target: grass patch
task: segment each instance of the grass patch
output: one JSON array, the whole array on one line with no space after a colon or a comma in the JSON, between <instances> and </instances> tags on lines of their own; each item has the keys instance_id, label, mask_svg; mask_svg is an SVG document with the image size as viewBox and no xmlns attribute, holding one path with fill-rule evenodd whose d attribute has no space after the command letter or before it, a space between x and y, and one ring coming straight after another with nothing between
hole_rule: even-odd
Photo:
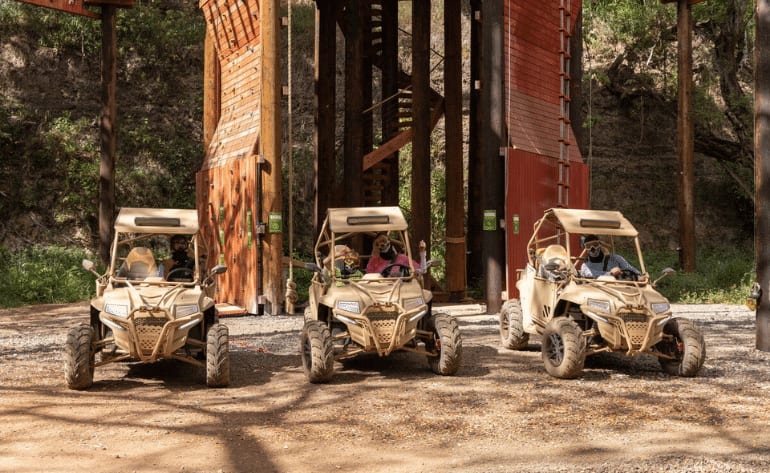
<instances>
[{"instance_id":1,"label":"grass patch","mask_svg":"<svg viewBox=\"0 0 770 473\"><path fill-rule=\"evenodd\" d=\"M744 304L755 277L755 263L752 249L738 248L720 248L718 249L704 249L698 252L696 258L696 271L692 273L681 272L678 267L678 254L671 252L645 252L645 260L648 271L653 279L658 277L663 268L670 267L677 269L677 273L662 280L658 285L658 290L673 303L709 303Z\"/></svg>"},{"instance_id":2,"label":"grass patch","mask_svg":"<svg viewBox=\"0 0 770 473\"><path fill-rule=\"evenodd\" d=\"M83 250L53 246L33 246L14 253L0 246L0 308L6 308L45 303L67 303L90 299L95 293L95 277L83 269L81 264L83 258L95 258L91 254Z\"/></svg>"}]
</instances>

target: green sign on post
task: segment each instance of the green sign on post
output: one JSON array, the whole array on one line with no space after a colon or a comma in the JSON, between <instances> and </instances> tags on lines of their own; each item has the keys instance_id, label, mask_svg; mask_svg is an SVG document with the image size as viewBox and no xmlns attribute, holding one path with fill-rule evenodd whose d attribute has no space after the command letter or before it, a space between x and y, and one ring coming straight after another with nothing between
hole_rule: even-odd
<instances>
[{"instance_id":1,"label":"green sign on post","mask_svg":"<svg viewBox=\"0 0 770 473\"><path fill-rule=\"evenodd\" d=\"M252 249L252 216L251 211L249 208L247 211L247 245L248 249Z\"/></svg>"},{"instance_id":2,"label":"green sign on post","mask_svg":"<svg viewBox=\"0 0 770 473\"><path fill-rule=\"evenodd\" d=\"M484 210L483 215L483 231L493 231L497 230L497 221L496 210Z\"/></svg>"},{"instance_id":3,"label":"green sign on post","mask_svg":"<svg viewBox=\"0 0 770 473\"><path fill-rule=\"evenodd\" d=\"M519 216L520 215L517 214L513 215L513 233L515 234L519 234L520 228L520 221Z\"/></svg>"},{"instance_id":4,"label":"green sign on post","mask_svg":"<svg viewBox=\"0 0 770 473\"><path fill-rule=\"evenodd\" d=\"M282 214L279 212L271 212L269 215L268 229L269 233L282 233Z\"/></svg>"}]
</instances>

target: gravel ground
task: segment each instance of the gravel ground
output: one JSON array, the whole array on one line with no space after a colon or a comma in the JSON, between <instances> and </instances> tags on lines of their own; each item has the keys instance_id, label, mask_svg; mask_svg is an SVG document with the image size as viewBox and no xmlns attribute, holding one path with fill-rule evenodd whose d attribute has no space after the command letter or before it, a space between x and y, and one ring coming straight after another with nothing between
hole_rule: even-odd
<instances>
[{"instance_id":1,"label":"gravel ground","mask_svg":"<svg viewBox=\"0 0 770 473\"><path fill-rule=\"evenodd\" d=\"M677 315L695 320L707 339L707 360L698 378L678 378L665 375L654 358L605 355L588 358L584 375L577 380L557 380L544 373L536 336L525 351L500 349L496 316L485 315L481 304L442 307L459 320L463 338L463 365L456 377L433 376L424 357L404 352L385 358L363 356L338 365L330 385L306 384L297 353L302 316L223 318L230 329L232 385L225 389L206 389L201 369L164 361L152 365L114 364L97 369L94 387L82 393L65 389L62 370L63 343L68 328L86 318L86 305L40 306L0 311L0 357L3 394L0 398L0 471L106 471L264 472L353 471L408 473L441 470L469 472L637 472L660 471L713 472L770 472L770 402L770 354L755 350L754 314L742 307L717 305L674 305Z\"/></svg>"}]
</instances>

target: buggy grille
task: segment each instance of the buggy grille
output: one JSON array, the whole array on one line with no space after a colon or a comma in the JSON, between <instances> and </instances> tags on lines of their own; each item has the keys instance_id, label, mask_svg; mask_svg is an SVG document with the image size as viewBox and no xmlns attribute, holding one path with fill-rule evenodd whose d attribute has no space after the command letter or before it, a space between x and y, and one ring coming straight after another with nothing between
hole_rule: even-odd
<instances>
[{"instance_id":1,"label":"buggy grille","mask_svg":"<svg viewBox=\"0 0 770 473\"><path fill-rule=\"evenodd\" d=\"M622 313L620 315L625 324L629 339L628 341L631 348L638 349L644 341L648 328L648 318L646 314L640 313Z\"/></svg>"},{"instance_id":2,"label":"buggy grille","mask_svg":"<svg viewBox=\"0 0 770 473\"><path fill-rule=\"evenodd\" d=\"M159 313L154 316L149 312L136 312L134 318L134 324L137 336L137 340L139 347L143 354L148 355L152 353L162 332L164 325L168 322L165 313Z\"/></svg>"},{"instance_id":3,"label":"buggy grille","mask_svg":"<svg viewBox=\"0 0 770 473\"><path fill-rule=\"evenodd\" d=\"M373 311L366 314L370 321L373 331L372 336L376 338L377 342L382 345L389 345L392 341L398 313L393 311Z\"/></svg>"}]
</instances>

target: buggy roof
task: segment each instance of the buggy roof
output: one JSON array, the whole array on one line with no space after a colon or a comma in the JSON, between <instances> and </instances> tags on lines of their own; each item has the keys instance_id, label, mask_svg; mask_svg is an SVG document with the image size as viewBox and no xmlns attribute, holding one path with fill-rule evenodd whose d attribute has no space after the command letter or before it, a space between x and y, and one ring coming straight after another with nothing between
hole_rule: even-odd
<instances>
[{"instance_id":1,"label":"buggy roof","mask_svg":"<svg viewBox=\"0 0 770 473\"><path fill-rule=\"evenodd\" d=\"M575 209L554 208L546 211L544 218L551 219L551 215L556 219L566 232L576 234L590 234L620 236L636 237L638 233L631 223L618 211Z\"/></svg>"},{"instance_id":2,"label":"buggy roof","mask_svg":"<svg viewBox=\"0 0 770 473\"><path fill-rule=\"evenodd\" d=\"M363 207L341 208L332 208L328 209L328 224L331 231L336 233L351 232L370 232L393 231L402 231L407 229L407 223L400 208L396 206L389 207Z\"/></svg>"},{"instance_id":3,"label":"buggy roof","mask_svg":"<svg viewBox=\"0 0 770 473\"><path fill-rule=\"evenodd\" d=\"M199 229L197 209L169 209L147 208L121 208L115 222L115 231L120 232L151 233L186 234L195 234Z\"/></svg>"}]
</instances>

